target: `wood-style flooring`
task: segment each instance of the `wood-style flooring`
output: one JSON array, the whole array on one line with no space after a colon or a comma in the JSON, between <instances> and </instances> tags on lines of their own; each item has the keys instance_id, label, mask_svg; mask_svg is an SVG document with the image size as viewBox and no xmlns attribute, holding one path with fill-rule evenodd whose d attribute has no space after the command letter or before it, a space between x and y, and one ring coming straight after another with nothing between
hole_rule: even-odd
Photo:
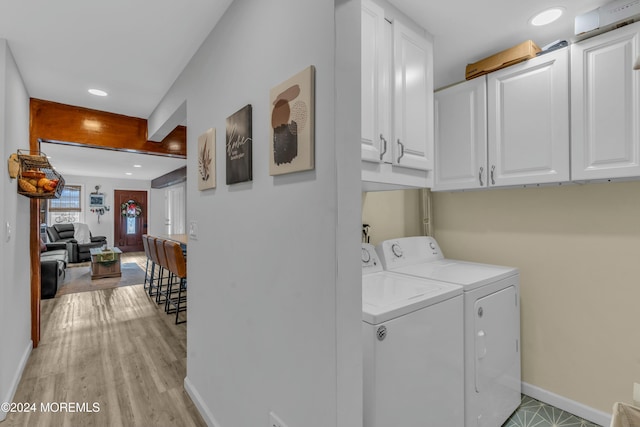
<instances>
[{"instance_id":1,"label":"wood-style flooring","mask_svg":"<svg viewBox=\"0 0 640 427\"><path fill-rule=\"evenodd\" d=\"M35 404L35 412L9 413L2 426L206 426L182 385L186 374L186 324L174 325L175 317L164 313L163 306L158 306L146 294L141 284L110 289L70 294L42 302L42 336L39 347L31 353L13 402ZM78 412L55 410L63 403L70 402Z\"/></svg>"}]
</instances>

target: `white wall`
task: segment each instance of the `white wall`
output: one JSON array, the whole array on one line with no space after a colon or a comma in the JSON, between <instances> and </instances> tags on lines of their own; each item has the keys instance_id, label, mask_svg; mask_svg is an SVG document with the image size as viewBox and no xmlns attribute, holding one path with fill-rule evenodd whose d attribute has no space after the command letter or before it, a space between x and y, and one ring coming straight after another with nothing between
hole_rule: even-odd
<instances>
[{"instance_id":1,"label":"white wall","mask_svg":"<svg viewBox=\"0 0 640 427\"><path fill-rule=\"evenodd\" d=\"M150 221L157 221L154 211L157 209L164 210L164 205L150 198L150 181L144 180L117 179L112 178L75 176L63 174L66 185L81 185L83 189L82 197L84 217L84 221L88 226L93 236L106 236L109 247L114 245L114 221L115 215L120 215L120 207L114 205L114 190L136 190L147 191L147 214L148 228L157 226ZM100 192L106 194L105 204L110 207L110 210L100 217L100 223L98 223L98 214L90 212L89 201L89 194L95 191L95 185L101 185ZM54 168L56 162L52 160Z\"/></svg>"},{"instance_id":2,"label":"white wall","mask_svg":"<svg viewBox=\"0 0 640 427\"><path fill-rule=\"evenodd\" d=\"M217 128L217 189L200 192L196 186L197 156L188 156L187 218L198 223L198 239L190 239L188 267L189 282L187 376L184 384L209 424L221 427L266 427L272 410L290 427L362 426L361 275L359 257L360 228L359 83L359 2L354 0L335 1L301 0L235 0L149 120L150 124L164 122L187 99L188 153L196 153L197 137L211 127ZM276 177L268 176L270 114L269 89L310 65L316 66L316 170ZM253 105L253 182L225 185L225 118L247 104ZM341 40L336 41L335 14L339 16Z\"/></svg>"},{"instance_id":3,"label":"white wall","mask_svg":"<svg viewBox=\"0 0 640 427\"><path fill-rule=\"evenodd\" d=\"M147 234L155 236L166 234L166 228L165 223L166 217L165 213L166 195L165 189L155 189L151 188L149 193L150 201L156 208L149 213Z\"/></svg>"},{"instance_id":4,"label":"white wall","mask_svg":"<svg viewBox=\"0 0 640 427\"><path fill-rule=\"evenodd\" d=\"M174 189L182 188L186 189L186 182L175 184L175 185L159 189L150 189L150 202L155 208L149 213L148 222L149 220L148 234L155 236L166 234L168 233L166 223L167 217L167 213L165 208L167 203L167 192ZM185 205L184 211L186 211L186 203ZM184 217L185 212L181 213Z\"/></svg>"},{"instance_id":5,"label":"white wall","mask_svg":"<svg viewBox=\"0 0 640 427\"><path fill-rule=\"evenodd\" d=\"M29 200L16 192L16 180L10 180L7 172L0 173L0 198L2 205L0 225L2 229L0 244L0 269L4 278L0 283L0 324L2 328L0 335L0 402L11 402L23 369L32 347L31 336L29 232ZM19 148L29 149L29 97L6 40L0 39L0 156L4 161ZM7 234L5 227L6 223L11 229L11 236ZM7 415L0 410L0 422Z\"/></svg>"}]
</instances>

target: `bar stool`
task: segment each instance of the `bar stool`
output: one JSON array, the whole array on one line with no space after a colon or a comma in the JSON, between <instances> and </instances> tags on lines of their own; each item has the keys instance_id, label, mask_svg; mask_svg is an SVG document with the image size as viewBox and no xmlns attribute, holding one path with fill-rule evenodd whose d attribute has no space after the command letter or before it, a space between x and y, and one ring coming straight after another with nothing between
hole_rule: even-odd
<instances>
[{"instance_id":1,"label":"bar stool","mask_svg":"<svg viewBox=\"0 0 640 427\"><path fill-rule=\"evenodd\" d=\"M150 277L150 281L148 289L148 295L151 297L156 297L163 273L163 268L159 261L156 242L157 238L152 236L148 236L148 242L149 252L152 262L152 269Z\"/></svg>"},{"instance_id":2,"label":"bar stool","mask_svg":"<svg viewBox=\"0 0 640 427\"><path fill-rule=\"evenodd\" d=\"M143 290L148 290L150 286L151 278L149 274L150 267L149 264L151 261L151 272L153 272L155 268L155 263L152 261L149 248L148 235L145 234L141 236L146 257L145 276L143 286Z\"/></svg>"},{"instance_id":3,"label":"bar stool","mask_svg":"<svg viewBox=\"0 0 640 427\"><path fill-rule=\"evenodd\" d=\"M175 323L177 324L186 322L187 320L179 321L179 312L187 310L187 298L186 294L187 286L187 274L186 261L181 246L176 242L166 240L164 243L165 252L169 268L173 275L180 280L178 282L170 281L165 302L165 311L172 314L175 310L176 316ZM174 284L178 284L177 297L171 296L176 293L172 289ZM171 304L174 308L170 308Z\"/></svg>"},{"instance_id":4,"label":"bar stool","mask_svg":"<svg viewBox=\"0 0 640 427\"><path fill-rule=\"evenodd\" d=\"M161 267L160 281L158 282L157 291L155 294L157 305L165 302L167 297L166 292L170 284L173 279L171 270L169 268L164 243L167 241L164 239L156 238L156 246L158 261ZM161 300L164 295L165 300Z\"/></svg>"}]
</instances>

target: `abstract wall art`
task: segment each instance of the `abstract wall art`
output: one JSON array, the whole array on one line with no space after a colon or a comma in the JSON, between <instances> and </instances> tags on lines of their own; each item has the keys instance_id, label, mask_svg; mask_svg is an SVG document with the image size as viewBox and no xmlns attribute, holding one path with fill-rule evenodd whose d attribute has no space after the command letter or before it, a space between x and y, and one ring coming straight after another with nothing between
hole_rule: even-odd
<instances>
[{"instance_id":1,"label":"abstract wall art","mask_svg":"<svg viewBox=\"0 0 640 427\"><path fill-rule=\"evenodd\" d=\"M244 107L226 119L226 183L231 184L244 182L252 180L252 108L250 104Z\"/></svg>"},{"instance_id":2,"label":"abstract wall art","mask_svg":"<svg viewBox=\"0 0 640 427\"><path fill-rule=\"evenodd\" d=\"M215 157L216 143L216 136L215 129L211 128L198 137L198 189L200 191L216 187L216 161Z\"/></svg>"},{"instance_id":3,"label":"abstract wall art","mask_svg":"<svg viewBox=\"0 0 640 427\"><path fill-rule=\"evenodd\" d=\"M315 69L312 65L270 90L271 126L269 171L270 175L277 175L314 169L314 140L315 132L314 128L315 102Z\"/></svg>"}]
</instances>

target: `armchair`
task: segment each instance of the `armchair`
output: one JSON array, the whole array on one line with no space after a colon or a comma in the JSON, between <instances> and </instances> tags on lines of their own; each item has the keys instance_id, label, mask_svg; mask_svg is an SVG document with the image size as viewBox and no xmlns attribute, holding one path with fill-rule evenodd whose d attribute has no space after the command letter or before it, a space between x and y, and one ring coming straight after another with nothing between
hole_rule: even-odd
<instances>
[{"instance_id":1,"label":"armchair","mask_svg":"<svg viewBox=\"0 0 640 427\"><path fill-rule=\"evenodd\" d=\"M55 224L47 228L47 234L51 243L62 242L66 243L68 252L69 262L74 263L90 261L91 257L90 253L90 249L106 245L106 236L92 236L89 231L89 237L86 242L79 242L76 236L76 226L73 224Z\"/></svg>"}]
</instances>

